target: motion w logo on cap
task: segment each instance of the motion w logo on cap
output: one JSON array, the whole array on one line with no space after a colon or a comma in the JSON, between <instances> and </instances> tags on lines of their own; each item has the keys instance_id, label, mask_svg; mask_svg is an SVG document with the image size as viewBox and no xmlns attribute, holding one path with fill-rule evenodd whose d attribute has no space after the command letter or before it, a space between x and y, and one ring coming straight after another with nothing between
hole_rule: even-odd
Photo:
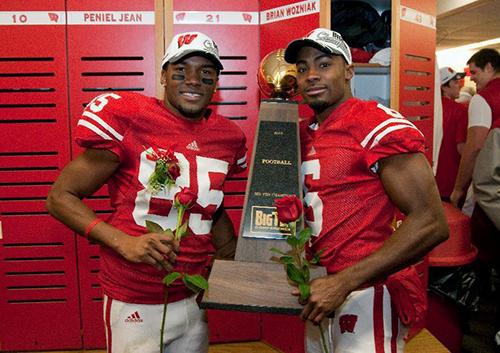
<instances>
[{"instance_id":1,"label":"motion w logo on cap","mask_svg":"<svg viewBox=\"0 0 500 353\"><path fill-rule=\"evenodd\" d=\"M186 32L175 35L165 52L162 62L162 69L168 63L176 63L188 55L192 55L197 54L206 57L213 62L218 70L222 70L223 66L220 59L217 45L210 37L200 32Z\"/></svg>"},{"instance_id":2,"label":"motion w logo on cap","mask_svg":"<svg viewBox=\"0 0 500 353\"><path fill-rule=\"evenodd\" d=\"M199 35L195 34L184 34L186 35L179 36L177 43L178 43L178 48L180 48L185 44L189 44Z\"/></svg>"}]
</instances>

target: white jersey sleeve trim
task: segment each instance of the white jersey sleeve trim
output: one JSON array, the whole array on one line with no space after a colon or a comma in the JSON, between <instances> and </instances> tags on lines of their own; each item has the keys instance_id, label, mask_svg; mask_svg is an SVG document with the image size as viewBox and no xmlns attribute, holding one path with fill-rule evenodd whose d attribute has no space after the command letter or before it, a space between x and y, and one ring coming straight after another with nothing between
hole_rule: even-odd
<instances>
[{"instance_id":1,"label":"white jersey sleeve trim","mask_svg":"<svg viewBox=\"0 0 500 353\"><path fill-rule=\"evenodd\" d=\"M479 94L474 95L470 101L468 111L468 127L479 126L485 127L489 129L492 123L492 112L490 107L484 98Z\"/></svg>"},{"instance_id":2,"label":"white jersey sleeve trim","mask_svg":"<svg viewBox=\"0 0 500 353\"><path fill-rule=\"evenodd\" d=\"M245 154L245 156L241 158L238 160L237 161L237 165L239 165L245 163L246 161L247 156Z\"/></svg>"},{"instance_id":3,"label":"white jersey sleeve trim","mask_svg":"<svg viewBox=\"0 0 500 353\"><path fill-rule=\"evenodd\" d=\"M400 125L400 124L404 124L408 125L408 126L416 129L416 127L409 121L405 119L399 118L391 118L386 120L378 125L365 137L361 143L361 145L364 149L368 143L373 137L373 136L386 126L392 123L396 123ZM373 147L373 145L369 148Z\"/></svg>"},{"instance_id":4,"label":"white jersey sleeve trim","mask_svg":"<svg viewBox=\"0 0 500 353\"><path fill-rule=\"evenodd\" d=\"M314 131L317 131L319 128L319 124L316 122L312 123L309 126L310 129Z\"/></svg>"},{"instance_id":5,"label":"white jersey sleeve trim","mask_svg":"<svg viewBox=\"0 0 500 353\"><path fill-rule=\"evenodd\" d=\"M106 140L112 140L112 137L111 137L97 127L91 123L87 121L80 119L78 122L77 126L83 126L89 129Z\"/></svg>"},{"instance_id":6,"label":"white jersey sleeve trim","mask_svg":"<svg viewBox=\"0 0 500 353\"><path fill-rule=\"evenodd\" d=\"M123 140L123 136L120 134L108 124L98 116L95 114L88 111L84 111L82 115L86 117L90 118L96 122L100 125L117 139L121 142Z\"/></svg>"},{"instance_id":7,"label":"white jersey sleeve trim","mask_svg":"<svg viewBox=\"0 0 500 353\"><path fill-rule=\"evenodd\" d=\"M396 125L386 129L375 137L370 147L368 148L370 149L377 145L383 137L392 132L398 130L408 128L414 129L420 132L415 126L403 125Z\"/></svg>"}]
</instances>

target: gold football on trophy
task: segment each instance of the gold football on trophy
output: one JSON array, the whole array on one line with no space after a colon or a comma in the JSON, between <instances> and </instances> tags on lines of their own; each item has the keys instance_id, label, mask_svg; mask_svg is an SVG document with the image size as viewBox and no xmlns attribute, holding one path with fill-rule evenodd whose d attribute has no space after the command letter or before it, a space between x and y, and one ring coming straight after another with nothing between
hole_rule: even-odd
<instances>
[{"instance_id":1,"label":"gold football on trophy","mask_svg":"<svg viewBox=\"0 0 500 353\"><path fill-rule=\"evenodd\" d=\"M289 99L297 94L297 82L296 78L297 74L296 67L294 64L287 63L284 58L285 49L278 49L271 52L264 57L259 66L258 75L258 83L261 91L266 97L273 98Z\"/></svg>"}]
</instances>

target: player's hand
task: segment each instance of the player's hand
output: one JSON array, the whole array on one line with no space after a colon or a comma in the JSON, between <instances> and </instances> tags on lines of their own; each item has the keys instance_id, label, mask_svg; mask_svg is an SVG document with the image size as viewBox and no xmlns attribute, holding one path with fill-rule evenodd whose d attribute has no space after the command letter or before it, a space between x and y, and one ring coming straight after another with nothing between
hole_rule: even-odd
<instances>
[{"instance_id":1,"label":"player's hand","mask_svg":"<svg viewBox=\"0 0 500 353\"><path fill-rule=\"evenodd\" d=\"M311 282L310 295L300 316L302 320L310 320L314 325L319 325L321 321L335 311L344 302L352 290L347 286L348 282L343 280L341 274L336 274L315 279ZM298 290L292 294L298 295Z\"/></svg>"},{"instance_id":2,"label":"player's hand","mask_svg":"<svg viewBox=\"0 0 500 353\"><path fill-rule=\"evenodd\" d=\"M138 237L134 237L130 236L123 239L119 251L126 260L136 263L146 263L154 266L159 270L164 269L168 272L172 271L176 258L176 251L178 251L179 245L174 239L173 236L159 233L148 233Z\"/></svg>"}]
</instances>

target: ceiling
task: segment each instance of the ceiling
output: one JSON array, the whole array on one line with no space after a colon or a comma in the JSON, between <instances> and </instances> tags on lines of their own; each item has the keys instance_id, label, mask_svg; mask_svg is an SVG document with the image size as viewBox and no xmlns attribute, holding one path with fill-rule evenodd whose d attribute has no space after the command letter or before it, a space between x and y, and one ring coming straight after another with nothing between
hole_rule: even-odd
<instances>
[{"instance_id":1,"label":"ceiling","mask_svg":"<svg viewBox=\"0 0 500 353\"><path fill-rule=\"evenodd\" d=\"M500 0L478 0L474 1L446 0L437 0L437 51L460 46L500 37ZM494 44L487 47L500 49L500 44Z\"/></svg>"}]
</instances>

